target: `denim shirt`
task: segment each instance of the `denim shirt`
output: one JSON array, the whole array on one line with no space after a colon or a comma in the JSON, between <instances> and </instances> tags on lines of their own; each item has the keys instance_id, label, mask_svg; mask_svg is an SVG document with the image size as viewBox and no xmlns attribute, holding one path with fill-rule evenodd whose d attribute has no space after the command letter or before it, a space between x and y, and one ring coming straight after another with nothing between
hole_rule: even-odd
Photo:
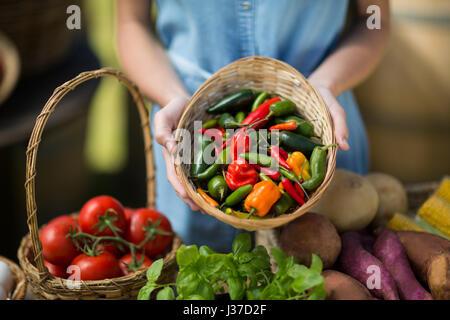
<instances>
[{"instance_id":1,"label":"denim shirt","mask_svg":"<svg viewBox=\"0 0 450 320\"><path fill-rule=\"evenodd\" d=\"M183 79L188 90L192 93L214 72L235 60L247 56L258 55L272 57L286 62L299 70L305 77L309 76L333 48L345 22L348 4L348 0L157 0L158 16L156 26L158 35L166 48L169 56L179 75Z\"/></svg>"}]
</instances>

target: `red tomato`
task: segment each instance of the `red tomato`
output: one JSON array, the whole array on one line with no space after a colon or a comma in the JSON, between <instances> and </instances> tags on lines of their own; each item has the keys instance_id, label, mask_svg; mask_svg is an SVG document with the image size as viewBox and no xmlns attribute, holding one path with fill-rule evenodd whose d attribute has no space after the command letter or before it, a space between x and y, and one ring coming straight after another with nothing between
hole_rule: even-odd
<instances>
[{"instance_id":1,"label":"red tomato","mask_svg":"<svg viewBox=\"0 0 450 320\"><path fill-rule=\"evenodd\" d=\"M120 251L113 243L109 242L106 242L98 244L97 249L99 249L101 251L107 251L112 254L116 257L119 258L122 254ZM125 249L128 249L128 247L123 245L121 246Z\"/></svg>"},{"instance_id":2,"label":"red tomato","mask_svg":"<svg viewBox=\"0 0 450 320\"><path fill-rule=\"evenodd\" d=\"M124 213L127 220L128 222L133 214L134 214L135 210L127 207L124 208Z\"/></svg>"},{"instance_id":3,"label":"red tomato","mask_svg":"<svg viewBox=\"0 0 450 320\"><path fill-rule=\"evenodd\" d=\"M130 222L127 237L129 241L137 245L141 243L145 239L146 235L144 229L149 223L154 224L160 216L161 219L157 229L167 232L172 232L171 224L167 218L161 213L155 210L144 208L135 211L130 220ZM168 248L172 241L173 235L165 235L157 234L154 238L146 243L144 247L145 253L148 257L153 257L164 252Z\"/></svg>"},{"instance_id":4,"label":"red tomato","mask_svg":"<svg viewBox=\"0 0 450 320\"><path fill-rule=\"evenodd\" d=\"M56 277L63 278L67 278L66 267L67 266L61 266L53 264L45 260L44 259L44 264L52 275Z\"/></svg>"},{"instance_id":5,"label":"red tomato","mask_svg":"<svg viewBox=\"0 0 450 320\"><path fill-rule=\"evenodd\" d=\"M113 231L108 227L101 231L98 231L98 228L94 226L99 223L98 217L104 216L109 211L111 216L115 216L117 218L112 224L120 230L119 235L123 235L126 231L127 227L127 222L124 214L124 210L120 202L112 197L108 196L98 196L91 199L85 203L80 212L78 219L78 223L82 231L90 234L94 234L98 236L114 236Z\"/></svg>"},{"instance_id":6,"label":"red tomato","mask_svg":"<svg viewBox=\"0 0 450 320\"><path fill-rule=\"evenodd\" d=\"M134 271L130 270L126 264L131 264L132 262L132 257L131 253L129 253L120 258L120 268L122 271L123 275L126 275L134 273ZM142 270L148 268L153 262L151 259L146 256L139 253L135 253L137 263L139 263L143 256L143 260L139 269L140 270Z\"/></svg>"},{"instance_id":7,"label":"red tomato","mask_svg":"<svg viewBox=\"0 0 450 320\"><path fill-rule=\"evenodd\" d=\"M68 265L79 252L72 240L70 238L66 237L72 227L74 230L77 226L76 219L70 216L61 216L50 221L40 232L40 240L42 243L44 259L53 264L58 265Z\"/></svg>"},{"instance_id":8,"label":"red tomato","mask_svg":"<svg viewBox=\"0 0 450 320\"><path fill-rule=\"evenodd\" d=\"M113 278L122 276L121 270L119 266L119 260L113 255L107 251L104 252L96 256L88 256L84 254L79 255L71 262L71 266L75 266L79 267L80 273L80 280L100 280L109 278Z\"/></svg>"}]
</instances>

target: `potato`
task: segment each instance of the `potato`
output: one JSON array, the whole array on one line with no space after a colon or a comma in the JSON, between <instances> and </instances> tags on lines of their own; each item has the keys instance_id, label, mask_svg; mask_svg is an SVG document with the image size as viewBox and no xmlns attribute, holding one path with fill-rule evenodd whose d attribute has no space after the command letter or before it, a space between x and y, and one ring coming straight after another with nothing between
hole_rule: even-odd
<instances>
[{"instance_id":1,"label":"potato","mask_svg":"<svg viewBox=\"0 0 450 320\"><path fill-rule=\"evenodd\" d=\"M365 286L355 279L345 274L338 271L332 270L326 270L321 273L323 274L326 294L326 300L377 300L373 297Z\"/></svg>"},{"instance_id":2,"label":"potato","mask_svg":"<svg viewBox=\"0 0 450 320\"><path fill-rule=\"evenodd\" d=\"M450 300L450 251L448 251L433 257L430 262L428 266L427 282L431 292L434 299L439 300Z\"/></svg>"},{"instance_id":3,"label":"potato","mask_svg":"<svg viewBox=\"0 0 450 320\"><path fill-rule=\"evenodd\" d=\"M344 169L337 169L329 186L312 210L313 211L328 218L335 226L339 232L352 231L360 230L366 227L374 218L378 208L379 201L378 194L374 186L367 179L362 176Z\"/></svg>"},{"instance_id":4,"label":"potato","mask_svg":"<svg viewBox=\"0 0 450 320\"><path fill-rule=\"evenodd\" d=\"M306 213L283 227L280 234L280 248L287 254L298 258L300 264L303 264L309 267L311 263L311 258L313 253L319 256L323 263L323 268L330 268L334 264L338 257L341 249L341 240L336 229L330 221L324 217L314 213Z\"/></svg>"},{"instance_id":5,"label":"potato","mask_svg":"<svg viewBox=\"0 0 450 320\"><path fill-rule=\"evenodd\" d=\"M408 210L407 194L401 182L394 177L383 173L370 173L365 177L374 185L379 197L379 206L375 217L371 224L375 228L385 226L396 212L406 214Z\"/></svg>"}]
</instances>

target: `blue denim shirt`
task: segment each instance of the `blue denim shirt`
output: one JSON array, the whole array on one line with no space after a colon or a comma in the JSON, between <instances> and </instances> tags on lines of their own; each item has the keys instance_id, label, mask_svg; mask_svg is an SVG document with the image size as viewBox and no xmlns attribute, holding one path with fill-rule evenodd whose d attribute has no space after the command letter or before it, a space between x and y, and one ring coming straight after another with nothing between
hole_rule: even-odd
<instances>
[{"instance_id":1,"label":"blue denim shirt","mask_svg":"<svg viewBox=\"0 0 450 320\"><path fill-rule=\"evenodd\" d=\"M235 60L246 56L257 55L272 57L286 62L299 70L305 77L309 76L333 49L345 23L348 4L348 0L157 0L158 14L156 26L158 35L166 49L170 59L188 91L193 94L197 88L217 70ZM205 244L219 250L229 250L236 230L210 216L191 211L176 195L172 187L167 181L164 162L161 153L161 147L155 143L155 161L157 169L157 207L169 216L175 230L186 243ZM364 175L368 170L368 151L366 134L357 105L350 90L338 96L338 100L346 111L349 130L350 151L338 152L337 167L346 168ZM159 109L156 105L154 112Z\"/></svg>"}]
</instances>

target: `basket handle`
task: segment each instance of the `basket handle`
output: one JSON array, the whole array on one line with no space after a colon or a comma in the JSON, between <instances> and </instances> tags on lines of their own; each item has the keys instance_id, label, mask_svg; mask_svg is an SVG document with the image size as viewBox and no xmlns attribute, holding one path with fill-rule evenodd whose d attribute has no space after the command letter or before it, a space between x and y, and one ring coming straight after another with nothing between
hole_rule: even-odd
<instances>
[{"instance_id":1,"label":"basket handle","mask_svg":"<svg viewBox=\"0 0 450 320\"><path fill-rule=\"evenodd\" d=\"M32 242L35 262L40 274L47 274L42 253L42 245L39 238L39 232L37 220L37 210L35 194L36 160L39 143L40 143L43 131L49 117L61 99L69 92L81 84L88 80L105 76L115 78L125 85L131 94L133 99L137 106L140 116L145 148L147 199L147 207L153 208L155 203L155 172L153 155L152 150L152 138L150 128L149 113L146 107L142 96L137 86L122 73L116 70L107 68L100 69L81 73L73 79L66 82L54 90L53 95L49 98L41 112L37 117L28 145L26 153L27 160L26 165L26 175L25 186L26 196L27 222Z\"/></svg>"}]
</instances>

